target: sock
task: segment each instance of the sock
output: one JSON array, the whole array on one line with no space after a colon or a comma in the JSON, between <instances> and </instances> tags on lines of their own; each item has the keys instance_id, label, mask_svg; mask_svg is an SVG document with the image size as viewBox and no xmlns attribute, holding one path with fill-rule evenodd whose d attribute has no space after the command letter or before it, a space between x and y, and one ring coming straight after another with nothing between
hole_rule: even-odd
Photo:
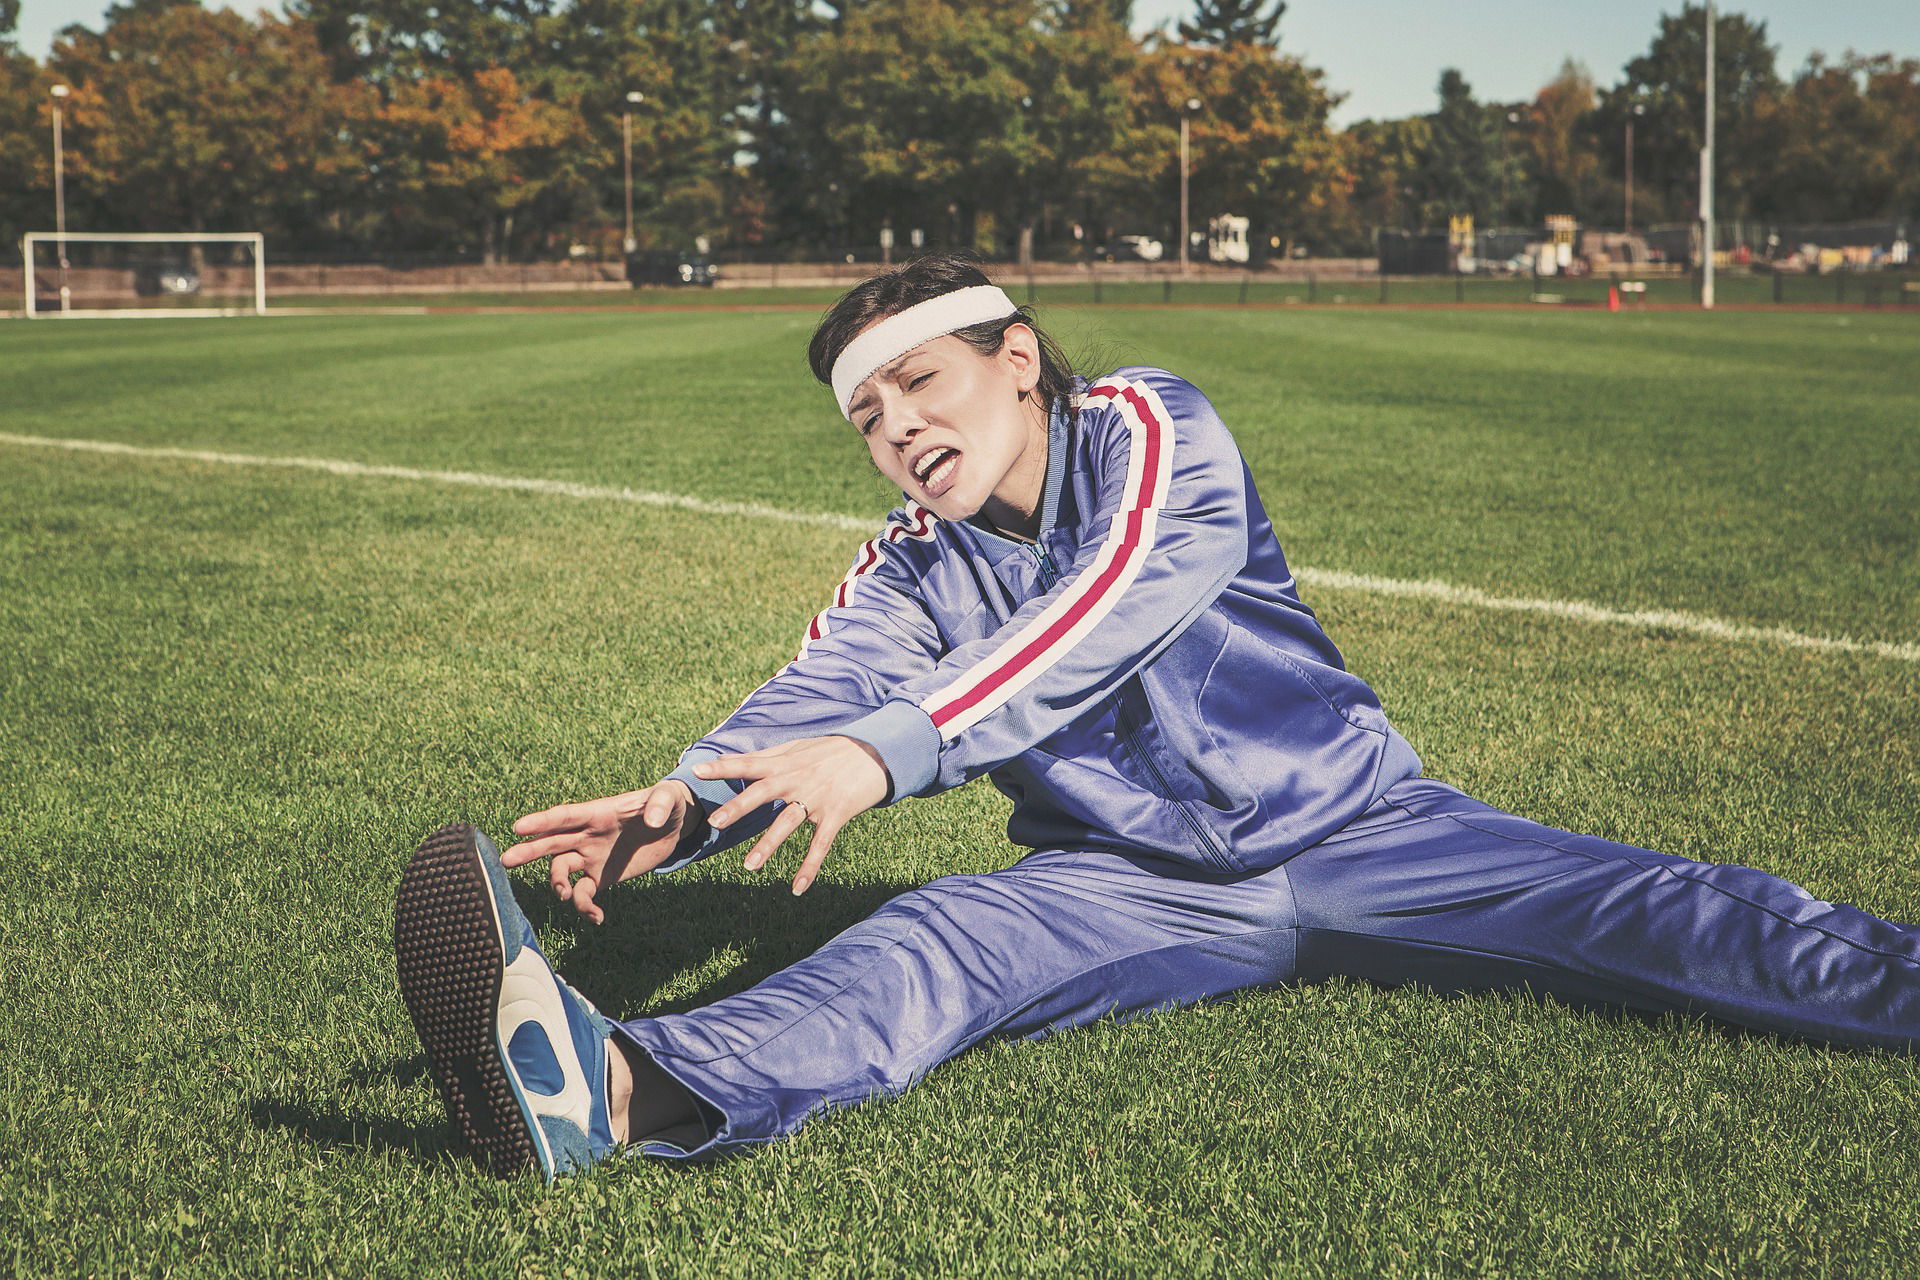
<instances>
[{"instance_id":1,"label":"sock","mask_svg":"<svg viewBox=\"0 0 1920 1280\"><path fill-rule=\"evenodd\" d=\"M711 1135L701 1107L691 1093L644 1052L621 1042L619 1048L629 1065L633 1079L631 1102L628 1111L628 1142L633 1143L656 1140L687 1148L699 1145Z\"/></svg>"}]
</instances>

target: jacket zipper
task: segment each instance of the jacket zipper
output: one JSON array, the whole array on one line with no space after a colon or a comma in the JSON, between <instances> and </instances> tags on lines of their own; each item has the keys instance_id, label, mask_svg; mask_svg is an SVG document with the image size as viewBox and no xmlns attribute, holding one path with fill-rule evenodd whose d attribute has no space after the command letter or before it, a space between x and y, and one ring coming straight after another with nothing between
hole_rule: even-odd
<instances>
[{"instance_id":1,"label":"jacket zipper","mask_svg":"<svg viewBox=\"0 0 1920 1280\"><path fill-rule=\"evenodd\" d=\"M1120 694L1112 697L1117 720L1136 758L1141 761L1155 783L1161 796L1178 812L1193 836L1203 856L1221 870L1235 870L1214 838L1179 799L1173 796L1171 785L1143 742Z\"/></svg>"},{"instance_id":2,"label":"jacket zipper","mask_svg":"<svg viewBox=\"0 0 1920 1280\"><path fill-rule=\"evenodd\" d=\"M1192 814L1183 803L1173 796L1171 785L1147 749L1127 711L1120 694L1112 696L1116 719L1132 751L1151 776L1161 796L1178 812L1190 831L1204 857L1222 870L1232 870L1224 853L1214 838ZM1036 563L1043 589L1051 589L1057 578L1056 569L1048 553L1036 543L1026 548Z\"/></svg>"}]
</instances>

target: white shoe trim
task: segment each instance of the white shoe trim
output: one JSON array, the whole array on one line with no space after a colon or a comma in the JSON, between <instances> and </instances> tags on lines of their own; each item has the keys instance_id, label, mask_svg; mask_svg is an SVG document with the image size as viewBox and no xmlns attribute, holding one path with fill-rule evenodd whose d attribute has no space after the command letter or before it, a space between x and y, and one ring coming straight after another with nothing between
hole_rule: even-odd
<instances>
[{"instance_id":1,"label":"white shoe trim","mask_svg":"<svg viewBox=\"0 0 1920 1280\"><path fill-rule=\"evenodd\" d=\"M539 1093L520 1077L521 1088L540 1116L556 1116L574 1124L584 1136L591 1133L591 1092L586 1071L575 1053L566 1006L567 996L542 956L528 945L503 972L496 1025L501 1048L506 1053L515 1035L529 1022L537 1023L547 1037L563 1077L563 1087L558 1094Z\"/></svg>"}]
</instances>

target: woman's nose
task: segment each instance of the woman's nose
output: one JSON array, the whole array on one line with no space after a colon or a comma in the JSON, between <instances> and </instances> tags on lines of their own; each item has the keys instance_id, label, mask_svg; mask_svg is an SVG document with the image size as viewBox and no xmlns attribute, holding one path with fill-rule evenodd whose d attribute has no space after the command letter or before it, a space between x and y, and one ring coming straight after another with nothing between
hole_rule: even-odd
<instances>
[{"instance_id":1,"label":"woman's nose","mask_svg":"<svg viewBox=\"0 0 1920 1280\"><path fill-rule=\"evenodd\" d=\"M920 416L904 403L888 406L883 416L883 433L886 439L895 444L904 444L910 442L924 424Z\"/></svg>"}]
</instances>

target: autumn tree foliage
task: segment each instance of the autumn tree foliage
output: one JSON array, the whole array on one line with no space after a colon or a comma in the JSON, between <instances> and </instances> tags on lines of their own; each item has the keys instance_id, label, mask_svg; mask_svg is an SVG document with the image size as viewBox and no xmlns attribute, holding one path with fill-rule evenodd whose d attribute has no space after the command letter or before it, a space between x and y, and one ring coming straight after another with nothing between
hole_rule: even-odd
<instances>
[{"instance_id":1,"label":"autumn tree foliage","mask_svg":"<svg viewBox=\"0 0 1920 1280\"><path fill-rule=\"evenodd\" d=\"M67 136L68 200L74 225L129 230L212 230L268 226L295 232L312 224L318 203L339 193L362 159L350 137L364 105L354 87L333 85L311 26L264 15L258 22L186 2L119 10L101 33L70 27L54 46L50 70L70 87Z\"/></svg>"},{"instance_id":2,"label":"autumn tree foliage","mask_svg":"<svg viewBox=\"0 0 1920 1280\"><path fill-rule=\"evenodd\" d=\"M554 178L557 156L579 131L576 116L529 94L509 68L485 66L466 76L427 75L397 83L390 100L380 107L372 130L383 191L409 208L414 220L445 224L448 235L458 237L460 229L477 230L485 263L497 261L500 243L511 235L514 215L529 205Z\"/></svg>"},{"instance_id":3,"label":"autumn tree foliage","mask_svg":"<svg viewBox=\"0 0 1920 1280\"><path fill-rule=\"evenodd\" d=\"M76 229L267 230L280 252L423 253L522 258L617 250L625 211L623 119L632 119L634 232L643 246L713 244L771 253L876 252L883 231L997 254L1072 256L1112 233L1178 234L1178 125L1190 99L1192 225L1228 211L1249 217L1256 254L1292 248L1366 253L1376 226L1443 226L1453 214L1530 226L1550 212L1608 224L1622 209L1625 121L1636 121L1636 223L1683 222L1696 212L1705 9L1691 4L1660 19L1647 47L1605 88L1571 62L1527 101L1481 102L1457 71L1443 75L1432 111L1335 127L1339 95L1304 55L1279 49L1280 0L1196 0L1177 34L1134 35L1130 0L283 0L285 17L205 10L197 0L125 0L97 29L69 27L43 65L7 40L19 5L0 0L0 227L9 237L51 221L49 86L67 82L68 209ZM1783 79L1764 22L1722 12L1716 34L1720 207L1725 216L1815 221L1920 216L1920 63L1884 55L1815 60Z\"/></svg>"},{"instance_id":4,"label":"autumn tree foliage","mask_svg":"<svg viewBox=\"0 0 1920 1280\"><path fill-rule=\"evenodd\" d=\"M1555 79L1541 89L1527 111L1522 140L1528 156L1534 220L1547 215L1566 213L1585 218L1599 212L1600 161L1590 144L1585 124L1599 102L1595 82L1584 66L1568 58Z\"/></svg>"},{"instance_id":5,"label":"autumn tree foliage","mask_svg":"<svg viewBox=\"0 0 1920 1280\"><path fill-rule=\"evenodd\" d=\"M30 59L0 39L0 238L15 244L26 231L51 229L54 218L50 145L52 77Z\"/></svg>"}]
</instances>

